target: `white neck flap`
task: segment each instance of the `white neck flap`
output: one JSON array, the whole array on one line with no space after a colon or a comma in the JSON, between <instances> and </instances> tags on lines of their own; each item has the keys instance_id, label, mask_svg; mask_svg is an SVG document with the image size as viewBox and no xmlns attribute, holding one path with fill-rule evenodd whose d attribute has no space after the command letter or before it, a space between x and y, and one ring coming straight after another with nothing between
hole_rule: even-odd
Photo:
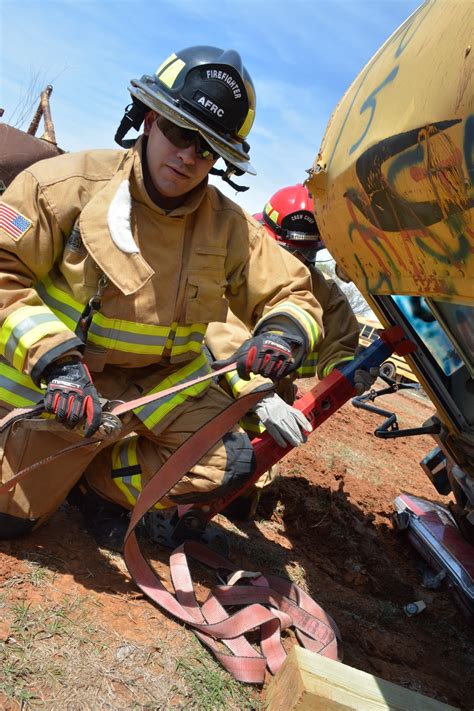
<instances>
[{"instance_id":1,"label":"white neck flap","mask_svg":"<svg viewBox=\"0 0 474 711\"><path fill-rule=\"evenodd\" d=\"M124 180L120 184L116 193L109 206L107 220L110 233L113 242L122 252L130 254L139 253L139 249L134 240L131 229L131 198L128 180Z\"/></svg>"}]
</instances>

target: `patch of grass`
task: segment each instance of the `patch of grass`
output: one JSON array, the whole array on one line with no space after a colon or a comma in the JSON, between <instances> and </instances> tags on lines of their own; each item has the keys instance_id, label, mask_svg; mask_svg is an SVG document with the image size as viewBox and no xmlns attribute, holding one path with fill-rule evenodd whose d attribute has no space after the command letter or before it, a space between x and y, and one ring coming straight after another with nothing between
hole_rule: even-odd
<instances>
[{"instance_id":1,"label":"patch of grass","mask_svg":"<svg viewBox=\"0 0 474 711\"><path fill-rule=\"evenodd\" d=\"M288 556L288 551L278 547L273 543L259 537L258 540L239 538L232 539L232 556L237 556L240 552L252 560L252 571L271 571L273 574L286 576L285 567ZM256 527L260 529L269 526L267 522L254 521Z\"/></svg>"},{"instance_id":2,"label":"patch of grass","mask_svg":"<svg viewBox=\"0 0 474 711\"><path fill-rule=\"evenodd\" d=\"M40 587L52 581L54 574L48 569L44 567L35 561L26 561L28 566L28 570L25 576L26 581L30 583L34 587Z\"/></svg>"},{"instance_id":3,"label":"patch of grass","mask_svg":"<svg viewBox=\"0 0 474 711\"><path fill-rule=\"evenodd\" d=\"M253 695L250 689L235 680L213 660L212 656L196 642L191 656L181 657L176 660L176 670L183 678L190 690L188 709L203 711L219 711L223 709L239 711L256 711L263 708L262 704Z\"/></svg>"},{"instance_id":4,"label":"patch of grass","mask_svg":"<svg viewBox=\"0 0 474 711\"><path fill-rule=\"evenodd\" d=\"M289 579L294 583L300 587L305 591L308 592L308 586L306 580L306 572L303 566L298 562L293 560L288 562L285 566L286 574Z\"/></svg>"},{"instance_id":5,"label":"patch of grass","mask_svg":"<svg viewBox=\"0 0 474 711\"><path fill-rule=\"evenodd\" d=\"M0 679L0 691L11 701L16 701L21 709L35 708L36 702L40 700L37 689L41 687L49 687L51 683L61 678L62 671L59 665L55 662L35 653L37 640L50 636L56 632L46 631L45 616L36 614L28 604L21 601L12 606L11 611L13 618L11 625L11 635L6 643L0 644L0 665L2 672Z\"/></svg>"},{"instance_id":6,"label":"patch of grass","mask_svg":"<svg viewBox=\"0 0 474 711\"><path fill-rule=\"evenodd\" d=\"M24 558L24 562L26 569L24 572L9 576L8 578L1 583L0 587L4 588L14 588L22 585L29 584L37 588L41 587L52 582L55 574L50 569L45 567L35 559Z\"/></svg>"},{"instance_id":7,"label":"patch of grass","mask_svg":"<svg viewBox=\"0 0 474 711\"><path fill-rule=\"evenodd\" d=\"M373 470L371 458L366 455L366 453L341 442L333 441L331 444L331 451L326 453L322 452L322 457L326 464L327 468L331 471L343 463L349 473L358 478L373 484L378 485L382 484L384 480L383 474L378 475Z\"/></svg>"},{"instance_id":8,"label":"patch of grass","mask_svg":"<svg viewBox=\"0 0 474 711\"><path fill-rule=\"evenodd\" d=\"M17 601L2 609L2 615L9 621L10 635L6 642L0 642L0 697L13 708L31 711L163 711L170 709L209 711L259 709L257 692L233 680L200 645L191 633L179 626L174 632L157 624L155 641L151 644L139 644L125 633L121 635L98 624L97 609L92 599L78 597L62 605L45 603L37 605ZM257 703L251 696L257 694Z\"/></svg>"},{"instance_id":9,"label":"patch of grass","mask_svg":"<svg viewBox=\"0 0 474 711\"><path fill-rule=\"evenodd\" d=\"M378 600L378 621L382 624L386 625L391 623L400 617L400 608L389 601L382 600Z\"/></svg>"}]
</instances>

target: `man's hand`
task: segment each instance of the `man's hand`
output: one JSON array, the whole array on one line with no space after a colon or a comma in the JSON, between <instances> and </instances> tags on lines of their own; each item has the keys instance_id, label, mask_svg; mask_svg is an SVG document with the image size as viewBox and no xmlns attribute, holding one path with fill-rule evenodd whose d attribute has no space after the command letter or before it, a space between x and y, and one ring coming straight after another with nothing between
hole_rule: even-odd
<instances>
[{"instance_id":1,"label":"man's hand","mask_svg":"<svg viewBox=\"0 0 474 711\"><path fill-rule=\"evenodd\" d=\"M354 386L358 395L360 395L371 388L375 383L380 374L380 369L377 367L371 367L368 371L364 369L356 369L354 376Z\"/></svg>"},{"instance_id":2,"label":"man's hand","mask_svg":"<svg viewBox=\"0 0 474 711\"><path fill-rule=\"evenodd\" d=\"M87 368L76 355L52 362L44 371L43 378L47 384L44 402L46 411L55 415L57 420L72 428L85 419L85 436L90 437L95 433L101 424L102 410L97 392L92 382L90 374Z\"/></svg>"},{"instance_id":3,"label":"man's hand","mask_svg":"<svg viewBox=\"0 0 474 711\"><path fill-rule=\"evenodd\" d=\"M307 440L306 432L311 432L312 428L311 424L303 414L302 412L287 404L275 393L271 393L263 398L253 409L270 435L280 447L285 448L289 445L298 446Z\"/></svg>"},{"instance_id":4,"label":"man's hand","mask_svg":"<svg viewBox=\"0 0 474 711\"><path fill-rule=\"evenodd\" d=\"M291 340L277 334L267 332L253 337L245 341L231 357L223 361L215 361L212 365L214 370L236 361L238 374L242 378L248 380L251 373L258 374L276 381L298 367L292 352Z\"/></svg>"}]
</instances>

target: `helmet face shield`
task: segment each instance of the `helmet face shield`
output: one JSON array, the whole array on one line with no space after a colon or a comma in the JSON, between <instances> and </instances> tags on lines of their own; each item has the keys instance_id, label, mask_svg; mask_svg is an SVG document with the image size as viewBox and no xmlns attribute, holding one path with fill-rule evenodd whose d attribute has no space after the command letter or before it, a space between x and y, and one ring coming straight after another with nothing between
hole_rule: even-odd
<instances>
[{"instance_id":1,"label":"helmet face shield","mask_svg":"<svg viewBox=\"0 0 474 711\"><path fill-rule=\"evenodd\" d=\"M132 80L129 89L132 96L173 123L183 128L198 131L214 152L241 171L255 174L249 158L249 147L245 140L252 126L255 115L255 94L252 81L244 67L238 53L233 50L225 51L215 47L200 46L186 49L172 55L159 67L154 76L145 75L139 80Z\"/></svg>"}]
</instances>

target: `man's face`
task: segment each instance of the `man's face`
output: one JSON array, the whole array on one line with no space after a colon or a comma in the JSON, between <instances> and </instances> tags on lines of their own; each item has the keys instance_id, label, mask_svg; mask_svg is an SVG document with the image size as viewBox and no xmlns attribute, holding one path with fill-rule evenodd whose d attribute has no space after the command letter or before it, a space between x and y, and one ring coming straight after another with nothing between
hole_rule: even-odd
<instances>
[{"instance_id":1,"label":"man's face","mask_svg":"<svg viewBox=\"0 0 474 711\"><path fill-rule=\"evenodd\" d=\"M149 112L145 119L144 134L148 136L146 152L148 171L154 188L157 192L159 198L166 198L162 202L164 207L168 206L172 207L180 204L185 195L196 187L206 177L216 161L212 158L203 158L197 154L195 144L182 148L178 147L171 142L160 129L156 120L158 116L155 112Z\"/></svg>"}]
</instances>

